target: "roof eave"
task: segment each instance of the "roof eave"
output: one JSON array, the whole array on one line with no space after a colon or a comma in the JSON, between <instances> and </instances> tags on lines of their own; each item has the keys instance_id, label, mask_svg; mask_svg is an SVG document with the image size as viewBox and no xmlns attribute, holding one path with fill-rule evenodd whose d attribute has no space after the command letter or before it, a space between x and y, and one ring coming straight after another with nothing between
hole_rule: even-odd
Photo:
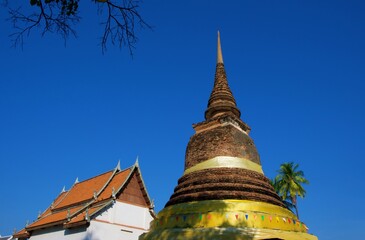
<instances>
[{"instance_id":1,"label":"roof eave","mask_svg":"<svg viewBox=\"0 0 365 240\"><path fill-rule=\"evenodd\" d=\"M66 229L72 228L84 225L87 225L89 222L87 220L84 220L80 221L71 223L67 223L63 224L63 228Z\"/></svg>"},{"instance_id":2,"label":"roof eave","mask_svg":"<svg viewBox=\"0 0 365 240\"><path fill-rule=\"evenodd\" d=\"M64 223L67 219L62 219L64 220L61 220L49 223L36 226L32 227L26 227L26 231L32 231L44 228L50 227L52 226L63 225Z\"/></svg>"},{"instance_id":3,"label":"roof eave","mask_svg":"<svg viewBox=\"0 0 365 240\"><path fill-rule=\"evenodd\" d=\"M30 237L30 233L25 229L23 229L18 232L14 234L13 233L13 238L28 238Z\"/></svg>"}]
</instances>

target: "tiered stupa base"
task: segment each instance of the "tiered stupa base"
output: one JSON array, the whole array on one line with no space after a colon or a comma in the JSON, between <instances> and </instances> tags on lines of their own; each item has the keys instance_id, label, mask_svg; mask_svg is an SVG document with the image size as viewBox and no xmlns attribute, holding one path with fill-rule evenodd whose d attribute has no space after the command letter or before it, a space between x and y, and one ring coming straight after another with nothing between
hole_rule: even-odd
<instances>
[{"instance_id":1,"label":"tiered stupa base","mask_svg":"<svg viewBox=\"0 0 365 240\"><path fill-rule=\"evenodd\" d=\"M141 236L141 239L156 240L161 240L212 239L254 240L259 239L312 240L316 240L316 237L307 233L307 227L301 222L296 217L292 212L282 207L267 203L244 200L205 200L207 201L191 202L178 204L167 207L162 210L151 224L152 231Z\"/></svg>"},{"instance_id":2,"label":"tiered stupa base","mask_svg":"<svg viewBox=\"0 0 365 240\"><path fill-rule=\"evenodd\" d=\"M209 99L204 121L193 125L195 133L190 139L186 151L184 172L165 207L151 224L150 232L141 235L140 240L254 240L258 239L285 240L316 240L316 237L307 233L307 228L291 211L287 209L279 196L263 173L259 155L253 141L249 135L250 127L240 119L241 113L229 87L224 67L219 36L218 32L217 61L214 86Z\"/></svg>"},{"instance_id":3,"label":"tiered stupa base","mask_svg":"<svg viewBox=\"0 0 365 240\"><path fill-rule=\"evenodd\" d=\"M207 200L221 200L228 199L247 200L265 202L280 206L285 207L278 195L275 192L268 179L261 173L241 168L234 167L230 168L226 167L209 168L209 163L218 165L223 163L238 164L245 164L258 165L241 158L229 157L216 157L216 158L206 161L201 164L205 169L188 173L184 175L180 178L172 196L166 206L188 202ZM199 168L199 164L195 166Z\"/></svg>"}]
</instances>

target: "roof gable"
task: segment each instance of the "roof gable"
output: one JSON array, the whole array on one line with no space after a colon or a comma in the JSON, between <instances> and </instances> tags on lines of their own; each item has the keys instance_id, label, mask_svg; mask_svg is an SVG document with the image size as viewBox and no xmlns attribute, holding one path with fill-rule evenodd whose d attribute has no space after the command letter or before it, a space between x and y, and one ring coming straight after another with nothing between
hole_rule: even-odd
<instances>
[{"instance_id":1,"label":"roof gable","mask_svg":"<svg viewBox=\"0 0 365 240\"><path fill-rule=\"evenodd\" d=\"M132 169L131 170L130 168L123 171L119 172L116 173L109 183L105 188L100 194L98 197L98 200L101 201L109 198L112 197L117 194L117 192L125 183L130 174Z\"/></svg>"},{"instance_id":2,"label":"roof gable","mask_svg":"<svg viewBox=\"0 0 365 240\"><path fill-rule=\"evenodd\" d=\"M127 180L126 184L124 184L117 198L122 201L125 202L146 207L151 207L151 200L150 200L142 179L140 173L139 168L136 168L131 175Z\"/></svg>"},{"instance_id":3,"label":"roof gable","mask_svg":"<svg viewBox=\"0 0 365 240\"><path fill-rule=\"evenodd\" d=\"M119 199L126 202L146 207L151 209L151 214L155 215L152 210L153 206L145 187L137 161L133 166L121 171L118 165L115 169L81 182L74 184L70 190L61 192L49 207L32 223L25 228L14 235L19 237L30 234L34 230L51 226L62 225L67 228L85 224L95 215L110 204L112 204L115 199Z\"/></svg>"}]
</instances>

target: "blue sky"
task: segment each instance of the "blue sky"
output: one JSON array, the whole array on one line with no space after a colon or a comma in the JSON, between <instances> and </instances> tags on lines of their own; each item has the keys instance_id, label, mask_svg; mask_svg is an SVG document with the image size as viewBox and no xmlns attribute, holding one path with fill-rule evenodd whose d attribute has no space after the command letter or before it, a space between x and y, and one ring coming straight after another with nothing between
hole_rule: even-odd
<instances>
[{"instance_id":1,"label":"blue sky","mask_svg":"<svg viewBox=\"0 0 365 240\"><path fill-rule=\"evenodd\" d=\"M364 165L365 79L365 4L361 1L225 1L145 1L141 6L141 12L147 22L154 26L154 30L138 30L139 41L132 59L126 49L109 48L103 56L97 42L102 30L94 6L87 1L81 5L83 19L77 27L78 39L68 39L66 45L58 36L46 35L42 39L36 31L26 39L23 49L13 49L8 36L12 30L9 22L0 21L0 162L1 166L0 183L1 202L0 207L0 235L11 234L14 228L23 229L27 220L31 221L50 204L64 186L68 189L76 179L83 180L114 168L119 160L124 168L133 164L137 156L150 196L154 199L157 211L161 210L169 198L183 170L186 144L193 133L192 124L202 121L214 78L216 54L216 32L220 29L224 59L229 82L243 118L252 128L251 135L258 149L266 176L273 178L281 163L292 161L299 163L309 181L306 199L299 201L299 211L301 218L320 239L365 239L362 229L365 223L363 206L365 194L363 174ZM0 9L0 16L6 19L6 10Z\"/></svg>"}]
</instances>

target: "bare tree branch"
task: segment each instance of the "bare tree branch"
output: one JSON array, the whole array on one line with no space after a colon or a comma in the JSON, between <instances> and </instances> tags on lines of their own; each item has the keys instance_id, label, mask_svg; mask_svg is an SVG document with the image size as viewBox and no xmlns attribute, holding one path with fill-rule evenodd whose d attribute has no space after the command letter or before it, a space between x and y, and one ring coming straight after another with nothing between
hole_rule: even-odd
<instances>
[{"instance_id":1,"label":"bare tree branch","mask_svg":"<svg viewBox=\"0 0 365 240\"><path fill-rule=\"evenodd\" d=\"M127 46L131 55L133 55L133 51L136 43L138 39L135 33L135 26L136 22L141 28L147 28L151 29L151 26L145 22L141 16L138 11L139 5L138 6L139 1L127 0L117 1L107 0L102 3L107 9L107 15L106 20L102 23L104 26L104 33L100 41L101 46L104 53L107 49L107 44L109 40L112 45L118 45L121 49L123 45ZM100 10L99 13L103 13Z\"/></svg>"},{"instance_id":2,"label":"bare tree branch","mask_svg":"<svg viewBox=\"0 0 365 240\"><path fill-rule=\"evenodd\" d=\"M13 46L24 45L24 36L29 36L31 32L39 28L42 36L48 33L55 33L59 35L66 41L71 36L77 37L74 27L80 20L79 11L79 0L30 0L30 5L32 8L33 12L26 14L26 11L22 7L13 8L9 7L9 1L3 0L2 4L8 8L9 16L8 20L12 23L15 31L10 36L13 42ZM100 23L104 26L104 31L100 39L101 48L103 53L107 50L107 44L116 45L120 48L124 46L128 47L130 54L133 55L133 50L138 39L135 32L135 27L138 26L141 28L152 28L143 19L139 13L139 6L140 0L92 0L93 3L98 5L98 14L102 16L106 8L106 14L105 19Z\"/></svg>"},{"instance_id":3,"label":"bare tree branch","mask_svg":"<svg viewBox=\"0 0 365 240\"><path fill-rule=\"evenodd\" d=\"M79 22L80 19L76 11L74 14L70 14L62 9L63 5L57 0L49 2L49 0L44 2L40 0L36 3L36 11L29 14L25 16L23 9L19 7L15 9L9 7L9 16L8 20L12 22L15 32L9 35L12 40L14 48L19 45L23 46L24 40L24 36L29 36L32 30L37 27L41 29L41 35L43 36L47 33L55 33L60 35L65 41L71 35L76 36L76 32L73 28L73 25Z\"/></svg>"}]
</instances>

